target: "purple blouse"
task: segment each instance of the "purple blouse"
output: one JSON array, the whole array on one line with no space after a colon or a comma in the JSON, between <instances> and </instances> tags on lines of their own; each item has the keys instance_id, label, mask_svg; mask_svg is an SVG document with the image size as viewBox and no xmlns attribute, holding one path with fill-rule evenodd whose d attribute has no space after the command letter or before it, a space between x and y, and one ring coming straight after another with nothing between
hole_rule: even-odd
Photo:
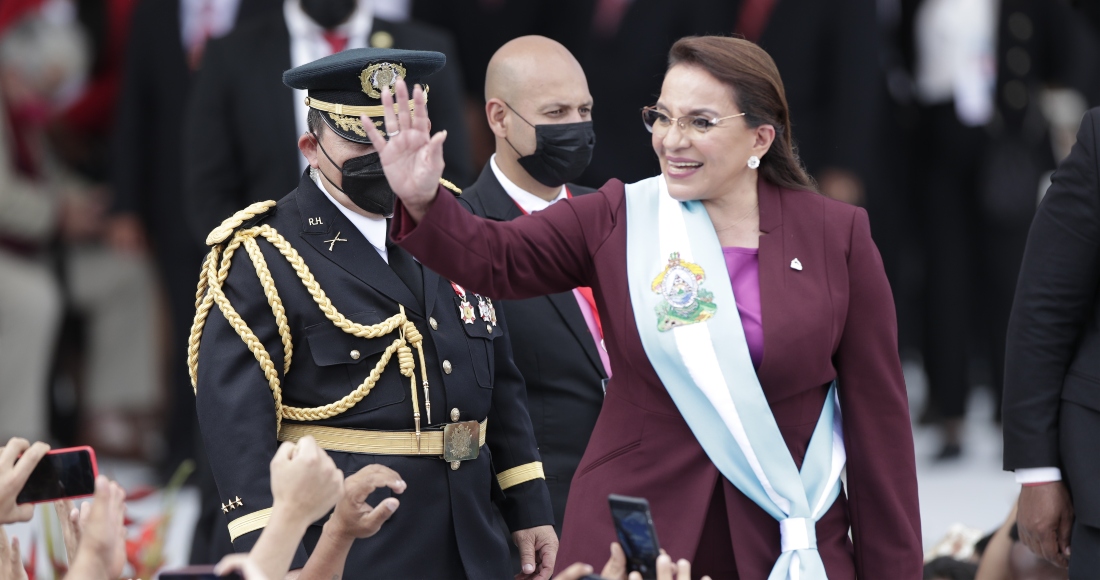
<instances>
[{"instance_id":1,"label":"purple blouse","mask_svg":"<svg viewBox=\"0 0 1100 580\"><path fill-rule=\"evenodd\" d=\"M764 336L762 327L758 248L723 247L723 253L736 301L754 368L759 369L764 352Z\"/></svg>"}]
</instances>

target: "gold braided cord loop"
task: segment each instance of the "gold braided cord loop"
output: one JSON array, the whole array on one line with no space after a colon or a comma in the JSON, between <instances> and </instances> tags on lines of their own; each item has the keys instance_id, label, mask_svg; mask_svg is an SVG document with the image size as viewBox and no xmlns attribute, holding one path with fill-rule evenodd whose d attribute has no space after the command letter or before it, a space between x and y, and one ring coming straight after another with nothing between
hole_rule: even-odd
<instances>
[{"instance_id":1,"label":"gold braided cord loop","mask_svg":"<svg viewBox=\"0 0 1100 580\"><path fill-rule=\"evenodd\" d=\"M336 416L352 408L370 393L393 355L397 354L399 373L410 378L416 425L419 433L419 408L415 380L415 362L410 345L418 350L423 383L428 385L422 335L406 315L402 306L399 313L376 325L362 325L349 320L338 311L321 288L298 252L273 228L266 224L238 231L223 250L220 244L230 235L220 230L236 222L236 228L255 215L257 209L268 210L275 202L256 204L236 214L212 232L208 240L216 240L204 264L196 297L196 315L188 347L188 362L193 388L197 388L197 369L202 330L214 303L219 309L259 363L274 398L278 433L283 418L298 421L316 421ZM319 308L333 324L348 334L363 338L379 338L398 330L399 334L385 350L363 383L340 400L320 407L304 408L283 405L280 378L269 353L226 297L222 288L228 274L234 252L243 245L255 269L276 322L284 351L283 375L289 373L293 352L293 343L284 307L266 261L256 241L257 236L264 238L286 258Z\"/></svg>"},{"instance_id":2,"label":"gold braided cord loop","mask_svg":"<svg viewBox=\"0 0 1100 580\"><path fill-rule=\"evenodd\" d=\"M208 255L202 267L196 295L196 314L188 344L188 353L187 362L193 390L197 387L197 361L201 336L208 314L213 304L213 295L207 292L208 278L208 272L217 261L218 253L218 247L214 247Z\"/></svg>"},{"instance_id":3,"label":"gold braided cord loop","mask_svg":"<svg viewBox=\"0 0 1100 580\"><path fill-rule=\"evenodd\" d=\"M284 348L284 376L289 373L293 350L293 344L283 305L276 288L269 269L258 245L254 238L249 238L244 241L245 248L254 266L276 321L279 332Z\"/></svg>"},{"instance_id":4,"label":"gold braided cord loop","mask_svg":"<svg viewBox=\"0 0 1100 580\"><path fill-rule=\"evenodd\" d=\"M254 203L225 220L220 225L210 232L206 240L207 246L215 246L223 242L239 227L246 221L254 217L265 213L278 203L273 200L268 200Z\"/></svg>"}]
</instances>

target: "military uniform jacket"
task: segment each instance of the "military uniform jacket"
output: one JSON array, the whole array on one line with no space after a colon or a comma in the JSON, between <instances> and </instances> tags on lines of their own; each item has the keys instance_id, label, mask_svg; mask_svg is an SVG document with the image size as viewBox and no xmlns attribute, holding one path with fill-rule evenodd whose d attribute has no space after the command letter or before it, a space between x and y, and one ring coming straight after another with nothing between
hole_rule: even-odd
<instances>
[{"instance_id":1,"label":"military uniform jacket","mask_svg":"<svg viewBox=\"0 0 1100 580\"><path fill-rule=\"evenodd\" d=\"M495 301L498 312L504 310L511 323L509 335L515 354L515 362L524 378L532 421L556 518L556 529L560 535L570 484L588 443L602 406L606 374L595 342L572 291L521 300ZM509 221L524 215L497 179L487 163L478 180L464 191L458 201L475 215L499 221ZM595 190L568 183L569 192L575 196L585 195Z\"/></svg>"},{"instance_id":2,"label":"military uniform jacket","mask_svg":"<svg viewBox=\"0 0 1100 580\"><path fill-rule=\"evenodd\" d=\"M264 214L244 223L242 229L266 223L276 229L296 249L335 308L352 322L374 325L397 313L400 305L422 334L432 403L431 424L427 422L418 361L416 371L422 430L440 429L458 409L459 421L488 420L486 443L475 460L462 462L457 471L441 458L328 452L347 476L374 462L394 468L408 484L399 509L375 537L355 542L345 570L368 570L378 578L509 578L507 542L495 525L491 504L494 500L512 531L555 523L544 479L533 479L501 490L495 474L540 461L527 408L523 381L514 364L502 312L495 327L478 317L472 325L460 320L458 295L448 280L419 265L397 245L389 248L390 264L405 261L423 275L422 302L306 174L293 192ZM276 407L270 386L256 359L216 305L210 312L201 340L197 368L197 407L202 434L221 496L230 504L225 517L232 530L261 517L272 504L269 463L277 448ZM256 238L284 307L293 342L290 371L284 373L284 349L274 316L246 248L235 251L229 273L222 286L223 293L268 352L281 380L283 406L318 407L340 400L361 384L398 333L367 340L346 333L327 319L285 257L267 240ZM401 431L414 429L409 378L400 374L395 355L369 394L346 412L311 424L341 428ZM320 535L322 520L311 526L295 558L294 568L301 567ZM258 529L235 537L234 550L248 552L260 534ZM387 490L368 499L373 504L389 495Z\"/></svg>"}]
</instances>

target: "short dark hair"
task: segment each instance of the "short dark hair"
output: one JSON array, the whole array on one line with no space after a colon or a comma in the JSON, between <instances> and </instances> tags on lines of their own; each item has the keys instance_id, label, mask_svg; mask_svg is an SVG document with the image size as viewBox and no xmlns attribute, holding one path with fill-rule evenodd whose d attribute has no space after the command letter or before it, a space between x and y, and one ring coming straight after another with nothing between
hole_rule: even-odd
<instances>
[{"instance_id":1,"label":"short dark hair","mask_svg":"<svg viewBox=\"0 0 1100 580\"><path fill-rule=\"evenodd\" d=\"M325 128L325 123L323 119L321 111L316 109L310 108L307 115L307 130L318 137L320 137Z\"/></svg>"}]
</instances>

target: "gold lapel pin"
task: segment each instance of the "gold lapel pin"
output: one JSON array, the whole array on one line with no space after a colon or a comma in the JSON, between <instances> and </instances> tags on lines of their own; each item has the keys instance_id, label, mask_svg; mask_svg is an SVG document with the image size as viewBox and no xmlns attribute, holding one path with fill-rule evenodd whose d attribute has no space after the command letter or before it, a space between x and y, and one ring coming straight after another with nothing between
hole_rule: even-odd
<instances>
[{"instance_id":1,"label":"gold lapel pin","mask_svg":"<svg viewBox=\"0 0 1100 580\"><path fill-rule=\"evenodd\" d=\"M342 232L338 232L334 238L330 240L326 240L322 243L329 243L329 251L332 252L335 242L344 242L349 241L340 237Z\"/></svg>"}]
</instances>

